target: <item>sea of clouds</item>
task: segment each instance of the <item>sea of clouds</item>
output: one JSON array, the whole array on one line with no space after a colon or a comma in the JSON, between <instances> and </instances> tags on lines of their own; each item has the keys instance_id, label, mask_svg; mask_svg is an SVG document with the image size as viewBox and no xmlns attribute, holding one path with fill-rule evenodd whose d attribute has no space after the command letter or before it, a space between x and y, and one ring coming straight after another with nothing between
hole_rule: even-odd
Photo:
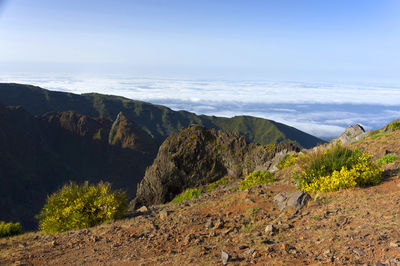
<instances>
[{"instance_id":1,"label":"sea of clouds","mask_svg":"<svg viewBox=\"0 0 400 266\"><path fill-rule=\"evenodd\" d=\"M238 115L248 115L265 118L289 125L316 136L326 139L337 137L347 126L357 123L361 124L367 130L380 128L389 122L400 117L400 86L392 85L352 83L304 82L285 82L250 80L213 80L158 78L143 78L120 76L49 75L13 75L0 75L0 82L12 82L36 85L51 90L79 93L95 92L123 96L129 98L167 106L174 110L185 110L200 114L230 117Z\"/></svg>"}]
</instances>

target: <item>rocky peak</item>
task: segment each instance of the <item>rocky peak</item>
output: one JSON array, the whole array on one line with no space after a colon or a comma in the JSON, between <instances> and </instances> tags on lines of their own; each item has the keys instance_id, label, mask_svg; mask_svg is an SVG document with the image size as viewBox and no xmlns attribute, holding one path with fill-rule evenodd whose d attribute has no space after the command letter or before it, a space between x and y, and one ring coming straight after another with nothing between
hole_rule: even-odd
<instances>
[{"instance_id":1,"label":"rocky peak","mask_svg":"<svg viewBox=\"0 0 400 266\"><path fill-rule=\"evenodd\" d=\"M139 185L137 191L137 197L133 203L134 207L139 207L145 205L164 203L171 200L178 194L188 188L207 184L213 182L226 175L230 175L235 177L239 177L255 170L267 170L273 167L273 162L276 155L283 156L288 153L300 150L295 144L264 145L264 146L246 142L245 137L232 134L219 130L205 128L199 125L192 125L167 138L160 148L154 163L146 170L145 177Z\"/></svg>"},{"instance_id":2,"label":"rocky peak","mask_svg":"<svg viewBox=\"0 0 400 266\"><path fill-rule=\"evenodd\" d=\"M136 123L130 120L121 112L117 116L111 127L108 140L110 145L117 145L123 148L133 149L140 150L153 150L155 145L155 141L144 131L137 126Z\"/></svg>"}]
</instances>

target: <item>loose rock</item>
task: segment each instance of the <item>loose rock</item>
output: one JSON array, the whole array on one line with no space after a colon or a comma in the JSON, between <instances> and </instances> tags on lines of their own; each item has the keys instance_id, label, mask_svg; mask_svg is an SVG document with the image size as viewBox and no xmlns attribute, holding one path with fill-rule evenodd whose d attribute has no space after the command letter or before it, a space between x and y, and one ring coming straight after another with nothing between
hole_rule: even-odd
<instances>
[{"instance_id":1,"label":"loose rock","mask_svg":"<svg viewBox=\"0 0 400 266\"><path fill-rule=\"evenodd\" d=\"M274 202L277 207L281 211L285 210L289 208L293 208L297 210L302 208L311 198L310 195L301 191L296 191L298 192L286 193L283 192L278 194L274 197Z\"/></svg>"},{"instance_id":2,"label":"loose rock","mask_svg":"<svg viewBox=\"0 0 400 266\"><path fill-rule=\"evenodd\" d=\"M162 220L166 220L168 216L168 211L165 210L161 210L159 214L160 219Z\"/></svg>"},{"instance_id":3,"label":"loose rock","mask_svg":"<svg viewBox=\"0 0 400 266\"><path fill-rule=\"evenodd\" d=\"M223 265L227 265L231 257L232 256L228 255L230 254L222 250L221 253L221 258Z\"/></svg>"},{"instance_id":4,"label":"loose rock","mask_svg":"<svg viewBox=\"0 0 400 266\"><path fill-rule=\"evenodd\" d=\"M266 226L265 231L266 234L271 235L277 232L278 231L276 227L272 224L270 224Z\"/></svg>"}]
</instances>

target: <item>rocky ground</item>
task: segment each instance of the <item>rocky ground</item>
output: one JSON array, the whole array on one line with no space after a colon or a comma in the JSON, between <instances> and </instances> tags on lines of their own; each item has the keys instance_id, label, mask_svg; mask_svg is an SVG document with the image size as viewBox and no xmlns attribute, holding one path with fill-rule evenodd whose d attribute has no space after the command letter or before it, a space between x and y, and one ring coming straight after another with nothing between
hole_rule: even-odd
<instances>
[{"instance_id":1,"label":"rocky ground","mask_svg":"<svg viewBox=\"0 0 400 266\"><path fill-rule=\"evenodd\" d=\"M47 235L37 232L30 233L10 238L0 239L0 265L59 265L63 264L114 265L207 265L222 264L225 259L232 265L258 264L262 265L347 264L382 265L400 265L400 177L397 171L399 161L384 166L385 177L382 183L375 187L350 189L331 193L323 193L316 195L299 211L280 211L274 202L274 198L279 192L295 192L295 187L288 177L290 170L280 173L280 180L267 186L257 186L245 191L235 190L235 184L219 188L214 191L203 194L200 198L183 203L152 206L132 214L129 218L106 225L54 235ZM369 138L354 144L375 154L376 159L387 153L400 154L400 132L394 132L389 135L374 139Z\"/></svg>"}]
</instances>

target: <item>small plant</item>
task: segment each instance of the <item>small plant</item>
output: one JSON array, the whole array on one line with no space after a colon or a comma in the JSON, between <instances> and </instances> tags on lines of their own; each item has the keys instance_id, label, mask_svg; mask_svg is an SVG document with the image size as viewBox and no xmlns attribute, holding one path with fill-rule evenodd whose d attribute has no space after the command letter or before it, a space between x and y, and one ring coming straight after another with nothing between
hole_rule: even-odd
<instances>
[{"instance_id":1,"label":"small plant","mask_svg":"<svg viewBox=\"0 0 400 266\"><path fill-rule=\"evenodd\" d=\"M0 221L0 237L5 237L17 235L22 233L22 227L20 223L6 223L2 221Z\"/></svg>"},{"instance_id":2,"label":"small plant","mask_svg":"<svg viewBox=\"0 0 400 266\"><path fill-rule=\"evenodd\" d=\"M212 191L216 189L220 186L228 185L229 183L229 181L227 177L224 177L210 184L206 187L206 191L208 192Z\"/></svg>"},{"instance_id":3,"label":"small plant","mask_svg":"<svg viewBox=\"0 0 400 266\"><path fill-rule=\"evenodd\" d=\"M385 133L376 133L372 135L369 137L373 140L376 139L385 135Z\"/></svg>"},{"instance_id":4,"label":"small plant","mask_svg":"<svg viewBox=\"0 0 400 266\"><path fill-rule=\"evenodd\" d=\"M259 207L254 207L256 208L250 208L246 209L246 213L250 215L252 215L258 212L260 209Z\"/></svg>"},{"instance_id":5,"label":"small plant","mask_svg":"<svg viewBox=\"0 0 400 266\"><path fill-rule=\"evenodd\" d=\"M250 223L251 224L243 225L242 226L241 231L245 233L250 232L254 229L254 225Z\"/></svg>"},{"instance_id":6,"label":"small plant","mask_svg":"<svg viewBox=\"0 0 400 266\"><path fill-rule=\"evenodd\" d=\"M272 155L276 147L276 145L274 144L266 144L268 145L263 145L258 148L265 153L270 155L271 153Z\"/></svg>"},{"instance_id":7,"label":"small plant","mask_svg":"<svg viewBox=\"0 0 400 266\"><path fill-rule=\"evenodd\" d=\"M175 197L172 201L174 203L179 203L184 201L189 200L193 198L198 198L201 194L203 191L203 189L201 188L191 188L189 189L188 189L183 192Z\"/></svg>"},{"instance_id":8,"label":"small plant","mask_svg":"<svg viewBox=\"0 0 400 266\"><path fill-rule=\"evenodd\" d=\"M295 165L296 162L298 158L303 156L305 155L297 153L293 153L289 155L287 155L278 163L277 168L281 170L292 166Z\"/></svg>"},{"instance_id":9,"label":"small plant","mask_svg":"<svg viewBox=\"0 0 400 266\"><path fill-rule=\"evenodd\" d=\"M344 188L348 188L358 186L377 185L381 180L383 170L376 165L372 163L372 155L368 153L363 153L358 149L352 150L339 145L330 148L324 152L320 151L309 154L299 161L300 171L294 172L294 178L299 189L305 192L334 191Z\"/></svg>"},{"instance_id":10,"label":"small plant","mask_svg":"<svg viewBox=\"0 0 400 266\"><path fill-rule=\"evenodd\" d=\"M399 157L393 154L388 154L386 155L381 157L377 162L377 164L381 166L381 165L390 163L394 162L399 159Z\"/></svg>"},{"instance_id":11,"label":"small plant","mask_svg":"<svg viewBox=\"0 0 400 266\"><path fill-rule=\"evenodd\" d=\"M240 190L244 190L256 185L262 185L270 183L275 181L275 179L273 175L268 171L260 171L260 170L252 173L247 176L240 182L239 187Z\"/></svg>"},{"instance_id":12,"label":"small plant","mask_svg":"<svg viewBox=\"0 0 400 266\"><path fill-rule=\"evenodd\" d=\"M64 186L58 191L49 196L41 212L37 217L39 220L39 228L48 233L53 233L64 232L70 230L94 226L105 222L124 217L128 206L127 198L123 192L112 192L110 184L101 182L96 185L90 185L86 182L80 186L71 182L70 184Z\"/></svg>"},{"instance_id":13,"label":"small plant","mask_svg":"<svg viewBox=\"0 0 400 266\"><path fill-rule=\"evenodd\" d=\"M311 219L318 221L321 221L322 219L321 215L313 215L315 216L311 216Z\"/></svg>"},{"instance_id":14,"label":"small plant","mask_svg":"<svg viewBox=\"0 0 400 266\"><path fill-rule=\"evenodd\" d=\"M389 123L387 127L389 131L394 131L400 129L400 119L393 121L390 123Z\"/></svg>"}]
</instances>

